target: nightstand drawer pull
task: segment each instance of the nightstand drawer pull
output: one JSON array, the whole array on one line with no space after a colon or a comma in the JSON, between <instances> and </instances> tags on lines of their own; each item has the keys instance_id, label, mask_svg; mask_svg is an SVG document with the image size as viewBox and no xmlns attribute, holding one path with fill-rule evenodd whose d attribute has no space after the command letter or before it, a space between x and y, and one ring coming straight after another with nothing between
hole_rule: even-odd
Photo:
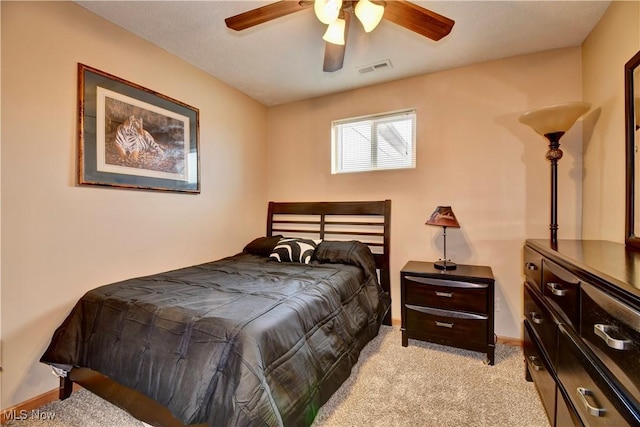
<instances>
[{"instance_id":1,"label":"nightstand drawer pull","mask_svg":"<svg viewBox=\"0 0 640 427\"><path fill-rule=\"evenodd\" d=\"M441 297L445 297L449 298L453 297L453 292L449 292L435 291L436 296Z\"/></svg>"},{"instance_id":2,"label":"nightstand drawer pull","mask_svg":"<svg viewBox=\"0 0 640 427\"><path fill-rule=\"evenodd\" d=\"M563 288L561 284L553 282L549 282L548 281L547 286L555 296L565 296L567 291L565 288Z\"/></svg>"},{"instance_id":3,"label":"nightstand drawer pull","mask_svg":"<svg viewBox=\"0 0 640 427\"><path fill-rule=\"evenodd\" d=\"M533 323L538 324L542 324L544 320L544 318L538 313L534 312L530 312L529 314L531 319Z\"/></svg>"},{"instance_id":4,"label":"nightstand drawer pull","mask_svg":"<svg viewBox=\"0 0 640 427\"><path fill-rule=\"evenodd\" d=\"M531 355L530 357L529 355L529 360L534 370L539 371L543 370L543 366L539 361L538 357Z\"/></svg>"},{"instance_id":5,"label":"nightstand drawer pull","mask_svg":"<svg viewBox=\"0 0 640 427\"><path fill-rule=\"evenodd\" d=\"M588 389L582 387L578 387L577 390L579 396L583 403L585 408L588 412L590 414L594 416L599 417L604 416L606 409L593 406L587 401L587 396L591 396L591 398L595 401L594 395L592 391Z\"/></svg>"},{"instance_id":6,"label":"nightstand drawer pull","mask_svg":"<svg viewBox=\"0 0 640 427\"><path fill-rule=\"evenodd\" d=\"M538 269L538 268L534 263L528 262L525 265L528 270L534 271Z\"/></svg>"},{"instance_id":7,"label":"nightstand drawer pull","mask_svg":"<svg viewBox=\"0 0 640 427\"><path fill-rule=\"evenodd\" d=\"M419 306L411 304L406 304L405 307L410 310L434 316L450 318L456 318L470 320L487 320L489 317L486 315L482 315L470 313L454 311L440 309L429 307Z\"/></svg>"},{"instance_id":8,"label":"nightstand drawer pull","mask_svg":"<svg viewBox=\"0 0 640 427\"><path fill-rule=\"evenodd\" d=\"M465 282L464 281L448 280L439 279L428 277L423 277L407 275L404 278L409 281L421 284L430 285L440 286L450 288L477 289L485 289L489 286L485 283Z\"/></svg>"},{"instance_id":9,"label":"nightstand drawer pull","mask_svg":"<svg viewBox=\"0 0 640 427\"><path fill-rule=\"evenodd\" d=\"M594 324L594 333L604 341L608 347L618 350L629 350L631 347L632 341L627 339L618 339L614 338L609 334L613 332L617 332L617 328L613 326L601 324Z\"/></svg>"},{"instance_id":10,"label":"nightstand drawer pull","mask_svg":"<svg viewBox=\"0 0 640 427\"><path fill-rule=\"evenodd\" d=\"M435 321L436 325L440 327L453 328L454 324L452 323L447 322Z\"/></svg>"}]
</instances>

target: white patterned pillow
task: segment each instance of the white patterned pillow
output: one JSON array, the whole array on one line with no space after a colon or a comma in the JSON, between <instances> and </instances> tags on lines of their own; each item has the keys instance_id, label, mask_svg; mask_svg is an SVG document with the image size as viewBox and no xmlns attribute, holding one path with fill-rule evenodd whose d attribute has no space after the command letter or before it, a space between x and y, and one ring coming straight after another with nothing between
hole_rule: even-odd
<instances>
[{"instance_id":1,"label":"white patterned pillow","mask_svg":"<svg viewBox=\"0 0 640 427\"><path fill-rule=\"evenodd\" d=\"M292 262L309 264L316 249L321 240L316 240L296 238L281 238L271 253L270 258L280 262Z\"/></svg>"}]
</instances>

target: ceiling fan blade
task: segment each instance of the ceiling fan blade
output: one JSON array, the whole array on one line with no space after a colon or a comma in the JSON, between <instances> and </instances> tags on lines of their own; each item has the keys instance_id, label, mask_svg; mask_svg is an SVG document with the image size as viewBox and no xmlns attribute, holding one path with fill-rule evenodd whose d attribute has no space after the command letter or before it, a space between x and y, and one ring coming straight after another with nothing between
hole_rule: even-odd
<instances>
[{"instance_id":1,"label":"ceiling fan blade","mask_svg":"<svg viewBox=\"0 0 640 427\"><path fill-rule=\"evenodd\" d=\"M290 14L307 8L311 6L314 2L300 2L296 0L282 0L224 19L228 28L238 31L243 30L268 21L285 16Z\"/></svg>"},{"instance_id":2,"label":"ceiling fan blade","mask_svg":"<svg viewBox=\"0 0 640 427\"><path fill-rule=\"evenodd\" d=\"M344 61L347 39L348 41L348 35L350 23L350 13L344 13L345 25L345 31L344 35L345 41L345 45L337 45L329 42L325 42L325 50L323 66L323 72L333 72L342 69Z\"/></svg>"},{"instance_id":3,"label":"ceiling fan blade","mask_svg":"<svg viewBox=\"0 0 640 427\"><path fill-rule=\"evenodd\" d=\"M436 13L409 2L402 0L396 1L387 1L386 4L383 18L424 36L437 41L449 34L454 25L455 21Z\"/></svg>"}]
</instances>

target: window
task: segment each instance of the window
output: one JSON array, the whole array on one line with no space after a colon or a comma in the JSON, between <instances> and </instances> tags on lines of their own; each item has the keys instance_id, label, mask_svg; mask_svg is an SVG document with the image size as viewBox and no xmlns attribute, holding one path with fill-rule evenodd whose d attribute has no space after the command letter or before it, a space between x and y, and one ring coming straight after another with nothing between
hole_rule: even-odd
<instances>
[{"instance_id":1,"label":"window","mask_svg":"<svg viewBox=\"0 0 640 427\"><path fill-rule=\"evenodd\" d=\"M415 138L416 118L415 109L396 112L332 121L332 174L394 169L415 168Z\"/></svg>"}]
</instances>

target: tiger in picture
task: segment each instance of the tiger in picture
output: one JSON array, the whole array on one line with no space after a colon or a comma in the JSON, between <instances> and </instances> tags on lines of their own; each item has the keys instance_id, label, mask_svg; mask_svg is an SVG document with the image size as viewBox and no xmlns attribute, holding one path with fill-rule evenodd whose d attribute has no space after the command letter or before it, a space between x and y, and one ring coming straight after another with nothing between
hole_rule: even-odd
<instances>
[{"instance_id":1,"label":"tiger in picture","mask_svg":"<svg viewBox=\"0 0 640 427\"><path fill-rule=\"evenodd\" d=\"M164 155L164 150L160 145L156 143L152 135L143 128L143 119L132 115L122 124L117 127L115 140L115 144L120 156L123 160L130 159L137 161L140 153L145 151L154 150Z\"/></svg>"}]
</instances>

